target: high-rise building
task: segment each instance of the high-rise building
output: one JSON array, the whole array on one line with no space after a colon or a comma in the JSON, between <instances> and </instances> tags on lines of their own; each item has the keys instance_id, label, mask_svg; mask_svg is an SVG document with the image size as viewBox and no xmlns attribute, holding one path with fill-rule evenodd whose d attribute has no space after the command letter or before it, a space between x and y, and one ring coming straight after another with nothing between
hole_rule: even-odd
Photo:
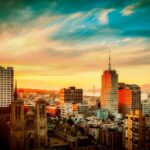
<instances>
[{"instance_id":1,"label":"high-rise building","mask_svg":"<svg viewBox=\"0 0 150 150\"><path fill-rule=\"evenodd\" d=\"M101 108L103 108L107 109L112 112L116 112L117 114L118 110L118 75L116 71L111 69L110 56L109 54L109 66L108 70L106 70L103 72L102 79L101 97Z\"/></svg>"},{"instance_id":2,"label":"high-rise building","mask_svg":"<svg viewBox=\"0 0 150 150\"><path fill-rule=\"evenodd\" d=\"M129 107L130 111L140 110L141 108L141 91L139 86L134 84L130 84L130 86L128 83L127 85L132 91L132 101L130 103L130 109Z\"/></svg>"},{"instance_id":3,"label":"high-rise building","mask_svg":"<svg viewBox=\"0 0 150 150\"><path fill-rule=\"evenodd\" d=\"M125 83L119 83L118 86L118 106L119 108L118 109L119 113L123 114L123 116L124 116L129 113L130 110L129 109L130 105L132 101L132 91L128 86L127 87Z\"/></svg>"},{"instance_id":4,"label":"high-rise building","mask_svg":"<svg viewBox=\"0 0 150 150\"><path fill-rule=\"evenodd\" d=\"M83 90L81 89L77 89L74 87L70 87L67 89L65 88L60 90L60 102L61 104L68 103L82 103L83 99Z\"/></svg>"},{"instance_id":5,"label":"high-rise building","mask_svg":"<svg viewBox=\"0 0 150 150\"><path fill-rule=\"evenodd\" d=\"M124 116L130 112L131 111L133 111L141 109L140 107L141 99L141 91L139 86L137 85L131 84L119 83L118 86L118 99L119 109L119 113L123 114Z\"/></svg>"},{"instance_id":6,"label":"high-rise building","mask_svg":"<svg viewBox=\"0 0 150 150\"><path fill-rule=\"evenodd\" d=\"M11 103L11 102L14 98L14 92L13 88L14 82L14 71L12 67L9 67L5 68L1 66L0 67L0 107L8 107Z\"/></svg>"},{"instance_id":7,"label":"high-rise building","mask_svg":"<svg viewBox=\"0 0 150 150\"><path fill-rule=\"evenodd\" d=\"M146 120L145 116L143 116L141 111L140 110L136 110L138 111L130 112L130 114L126 115L125 132L125 145L126 149L131 150L145 150L145 134Z\"/></svg>"}]
</instances>

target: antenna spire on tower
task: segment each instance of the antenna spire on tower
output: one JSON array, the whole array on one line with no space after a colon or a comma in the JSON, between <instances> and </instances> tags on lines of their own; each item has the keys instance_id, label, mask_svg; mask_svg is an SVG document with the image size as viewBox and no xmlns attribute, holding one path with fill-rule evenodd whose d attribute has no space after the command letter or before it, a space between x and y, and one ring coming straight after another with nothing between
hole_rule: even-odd
<instances>
[{"instance_id":1,"label":"antenna spire on tower","mask_svg":"<svg viewBox=\"0 0 150 150\"><path fill-rule=\"evenodd\" d=\"M17 88L17 81L15 81L15 87L14 96L14 100L17 100L18 99Z\"/></svg>"},{"instance_id":2,"label":"antenna spire on tower","mask_svg":"<svg viewBox=\"0 0 150 150\"><path fill-rule=\"evenodd\" d=\"M109 51L109 70L111 70L111 61L110 50Z\"/></svg>"}]
</instances>

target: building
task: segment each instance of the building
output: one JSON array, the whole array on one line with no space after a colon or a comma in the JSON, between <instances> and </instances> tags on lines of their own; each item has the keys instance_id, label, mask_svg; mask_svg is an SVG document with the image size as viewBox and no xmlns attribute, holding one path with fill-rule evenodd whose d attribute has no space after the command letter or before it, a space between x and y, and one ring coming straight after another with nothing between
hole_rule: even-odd
<instances>
[{"instance_id":1,"label":"building","mask_svg":"<svg viewBox=\"0 0 150 150\"><path fill-rule=\"evenodd\" d=\"M60 102L61 104L68 103L82 103L83 99L83 89L77 89L74 87L68 87L70 88L66 89L65 88L60 90Z\"/></svg>"},{"instance_id":2,"label":"building","mask_svg":"<svg viewBox=\"0 0 150 150\"><path fill-rule=\"evenodd\" d=\"M134 84L130 84L120 83L118 85L118 101L119 109L119 113L123 114L123 116L124 116L130 112L130 111L134 111L138 109L142 109L140 108L141 98L141 91L139 86Z\"/></svg>"},{"instance_id":3,"label":"building","mask_svg":"<svg viewBox=\"0 0 150 150\"><path fill-rule=\"evenodd\" d=\"M64 103L63 106L60 107L60 114L62 118L68 118L73 115L73 107L71 103Z\"/></svg>"},{"instance_id":4,"label":"building","mask_svg":"<svg viewBox=\"0 0 150 150\"><path fill-rule=\"evenodd\" d=\"M109 116L109 113L107 109L97 109L95 112L97 120L98 119L103 120L107 120Z\"/></svg>"},{"instance_id":5,"label":"building","mask_svg":"<svg viewBox=\"0 0 150 150\"><path fill-rule=\"evenodd\" d=\"M139 86L134 84L127 84L127 85L132 91L132 101L130 101L129 106L129 110L131 111L140 110L141 108L141 91Z\"/></svg>"},{"instance_id":6,"label":"building","mask_svg":"<svg viewBox=\"0 0 150 150\"><path fill-rule=\"evenodd\" d=\"M102 82L101 95L101 108L108 109L109 111L118 113L118 75L116 71L111 69L110 56L109 57L109 66L108 70L105 70L102 75L102 80L101 84Z\"/></svg>"},{"instance_id":7,"label":"building","mask_svg":"<svg viewBox=\"0 0 150 150\"><path fill-rule=\"evenodd\" d=\"M102 128L101 130L100 128L100 134L99 132L100 139L99 137L100 149L103 150L120 150L124 149L122 147L122 132L120 132L116 129L115 128L113 129L108 129L110 128L106 129Z\"/></svg>"},{"instance_id":8,"label":"building","mask_svg":"<svg viewBox=\"0 0 150 150\"><path fill-rule=\"evenodd\" d=\"M14 71L12 67L9 67L5 68L1 66L0 67L0 107L10 107L8 106L12 103L10 102L14 99L13 95L14 97L14 92L13 87L14 89L13 85L14 87Z\"/></svg>"},{"instance_id":9,"label":"building","mask_svg":"<svg viewBox=\"0 0 150 150\"><path fill-rule=\"evenodd\" d=\"M146 101L142 102L142 112L145 116L146 115L150 116L150 102L149 101Z\"/></svg>"},{"instance_id":10,"label":"building","mask_svg":"<svg viewBox=\"0 0 150 150\"><path fill-rule=\"evenodd\" d=\"M118 106L119 110L118 108L119 113L123 114L123 116L124 116L130 112L129 108L129 104L131 104L132 100L132 91L129 87L124 84L126 83L119 83L118 86Z\"/></svg>"},{"instance_id":11,"label":"building","mask_svg":"<svg viewBox=\"0 0 150 150\"><path fill-rule=\"evenodd\" d=\"M145 134L146 120L145 116L143 116L141 111L137 110L138 111L130 112L130 114L126 115L125 130L125 145L126 149L131 150L145 150Z\"/></svg>"},{"instance_id":12,"label":"building","mask_svg":"<svg viewBox=\"0 0 150 150\"><path fill-rule=\"evenodd\" d=\"M88 108L87 104L79 103L77 105L77 110L78 114L83 114L87 113L88 109Z\"/></svg>"},{"instance_id":13,"label":"building","mask_svg":"<svg viewBox=\"0 0 150 150\"><path fill-rule=\"evenodd\" d=\"M10 127L10 139L11 143L10 148L12 150L29 150L33 149L38 150L47 146L47 140L48 142L47 135L47 120L46 107L46 103L43 99L39 99L37 100L35 105L35 109L31 108L28 109L26 113L24 109L24 104L22 100L18 99L16 99L12 102L11 107Z\"/></svg>"}]
</instances>

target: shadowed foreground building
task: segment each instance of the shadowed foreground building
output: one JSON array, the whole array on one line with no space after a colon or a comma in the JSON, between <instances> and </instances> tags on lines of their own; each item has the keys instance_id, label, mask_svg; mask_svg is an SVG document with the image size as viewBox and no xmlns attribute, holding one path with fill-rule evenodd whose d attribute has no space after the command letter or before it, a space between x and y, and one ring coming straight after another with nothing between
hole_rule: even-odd
<instances>
[{"instance_id":1,"label":"shadowed foreground building","mask_svg":"<svg viewBox=\"0 0 150 150\"><path fill-rule=\"evenodd\" d=\"M29 108L27 112L25 112L24 108L24 104L22 100L17 100L14 100L11 105L11 124L10 128L11 132L11 150L30 150L32 149L37 150L41 148L41 147L45 147L47 144L47 121L46 106L46 102L42 99L37 100L35 105L35 109Z\"/></svg>"},{"instance_id":2,"label":"shadowed foreground building","mask_svg":"<svg viewBox=\"0 0 150 150\"><path fill-rule=\"evenodd\" d=\"M117 131L119 130L113 129L106 129L102 128L104 129L100 129L100 140L99 138L100 142L100 149L103 150L121 150L123 149L122 144L122 132Z\"/></svg>"}]
</instances>

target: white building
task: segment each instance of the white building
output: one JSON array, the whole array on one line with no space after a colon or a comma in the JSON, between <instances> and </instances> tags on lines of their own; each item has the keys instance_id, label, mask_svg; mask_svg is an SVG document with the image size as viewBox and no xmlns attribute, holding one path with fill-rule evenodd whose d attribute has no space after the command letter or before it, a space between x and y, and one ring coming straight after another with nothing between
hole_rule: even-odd
<instances>
[{"instance_id":1,"label":"white building","mask_svg":"<svg viewBox=\"0 0 150 150\"><path fill-rule=\"evenodd\" d=\"M73 115L73 112L72 103L64 103L62 107L61 105L61 117L66 118L67 118L72 115Z\"/></svg>"},{"instance_id":2,"label":"white building","mask_svg":"<svg viewBox=\"0 0 150 150\"><path fill-rule=\"evenodd\" d=\"M142 102L142 113L145 115L149 115L150 117L150 102L149 101L146 101Z\"/></svg>"},{"instance_id":3,"label":"white building","mask_svg":"<svg viewBox=\"0 0 150 150\"><path fill-rule=\"evenodd\" d=\"M14 84L14 71L12 67L9 67L5 68L1 66L0 67L0 107L8 107L11 103L11 102L14 98L14 92L13 88Z\"/></svg>"}]
</instances>

